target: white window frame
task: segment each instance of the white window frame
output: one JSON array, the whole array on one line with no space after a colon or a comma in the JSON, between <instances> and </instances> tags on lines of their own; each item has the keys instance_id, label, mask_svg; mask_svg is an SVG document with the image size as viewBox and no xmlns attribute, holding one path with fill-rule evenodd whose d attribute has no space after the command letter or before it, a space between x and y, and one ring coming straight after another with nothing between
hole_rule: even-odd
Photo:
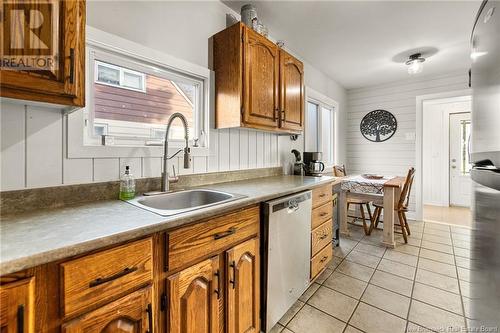
<instances>
[{"instance_id":1,"label":"white window frame","mask_svg":"<svg viewBox=\"0 0 500 333\"><path fill-rule=\"evenodd\" d=\"M92 52L100 51L116 57L117 65L120 65L119 58L128 57L127 65L134 61L149 68L154 75L160 75L167 72L174 76L176 80L182 80L183 74L196 78L201 82L201 86L198 90L198 97L200 105L200 114L195 127L198 133L203 133L203 137L199 142L199 147L192 147L192 156L209 156L209 128L213 97L213 88L211 83L213 79L213 72L206 68L169 55L97 29L87 26L86 34L87 38L86 57L87 78L86 93L86 108L93 107L93 87L95 71L92 65L93 61ZM163 146L157 142L158 146L114 146L84 145L84 129L87 122L85 108L81 108L65 116L66 125L67 153L67 158L158 157L163 157ZM184 143L179 140L172 140L169 144L169 155L175 153Z\"/></svg>"},{"instance_id":2,"label":"white window frame","mask_svg":"<svg viewBox=\"0 0 500 333\"><path fill-rule=\"evenodd\" d=\"M146 93L146 86L145 82L146 77L145 73L118 66L101 61L95 59L94 64L95 71L94 72L94 82L98 84L106 85L123 89L131 90ZM100 66L105 67L119 71L119 84L115 84L107 82L100 81L98 77L98 67ZM139 88L130 87L123 84L124 80L125 73L128 73L142 77L141 78L141 87Z\"/></svg>"},{"instance_id":3,"label":"white window frame","mask_svg":"<svg viewBox=\"0 0 500 333\"><path fill-rule=\"evenodd\" d=\"M332 140L333 153L331 161L323 161L325 165L325 169L333 167L338 162L338 150L339 144L338 139L339 129L338 131L339 117L339 104L334 100L309 87L306 87L306 109L308 101L317 105L318 105L318 126L317 130L318 150L322 152L324 151L326 145L323 139L322 130L323 117L322 112L322 107L332 110L333 115L331 118L333 131ZM308 146L308 137L307 133L304 133L304 147ZM305 120L306 124L309 120L308 112L306 112ZM307 126L305 126L305 131L307 131Z\"/></svg>"}]
</instances>

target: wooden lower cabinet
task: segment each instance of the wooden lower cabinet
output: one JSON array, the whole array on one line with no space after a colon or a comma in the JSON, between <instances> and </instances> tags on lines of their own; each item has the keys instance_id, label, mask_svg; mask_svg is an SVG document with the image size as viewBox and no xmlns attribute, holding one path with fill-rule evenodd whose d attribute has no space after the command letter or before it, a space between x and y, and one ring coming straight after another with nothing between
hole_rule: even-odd
<instances>
[{"instance_id":1,"label":"wooden lower cabinet","mask_svg":"<svg viewBox=\"0 0 500 333\"><path fill-rule=\"evenodd\" d=\"M8 284L0 287L0 329L1 333L17 333L21 332L28 333L34 332L34 278L30 278Z\"/></svg>"},{"instance_id":2,"label":"wooden lower cabinet","mask_svg":"<svg viewBox=\"0 0 500 333\"><path fill-rule=\"evenodd\" d=\"M63 333L120 333L153 333L153 322L152 299L151 286L137 291L86 314L63 325L62 330Z\"/></svg>"},{"instance_id":3,"label":"wooden lower cabinet","mask_svg":"<svg viewBox=\"0 0 500 333\"><path fill-rule=\"evenodd\" d=\"M221 327L226 326L227 333L254 332L259 332L260 323L259 319L260 303L260 271L259 238L252 238L225 251L213 257L184 269L167 278L168 306L167 333L214 333L219 332ZM225 320L225 325L219 325ZM222 261L223 267L219 266ZM223 271L225 276L223 281Z\"/></svg>"},{"instance_id":4,"label":"wooden lower cabinet","mask_svg":"<svg viewBox=\"0 0 500 333\"><path fill-rule=\"evenodd\" d=\"M160 232L144 238L123 244L2 276L0 280L0 333L166 333L258 333L260 326L260 301L259 206L255 205L167 232ZM185 254L193 250L197 255Z\"/></svg>"},{"instance_id":5,"label":"wooden lower cabinet","mask_svg":"<svg viewBox=\"0 0 500 333\"><path fill-rule=\"evenodd\" d=\"M312 282L325 270L332 258L333 254L333 219L332 221L333 207L332 185L330 182L329 184L323 185L312 190L312 202L311 225L311 254L310 281Z\"/></svg>"},{"instance_id":6,"label":"wooden lower cabinet","mask_svg":"<svg viewBox=\"0 0 500 333\"><path fill-rule=\"evenodd\" d=\"M259 242L258 238L254 238L232 248L226 252L226 270L227 306L226 312L227 318L227 333L259 332L260 324L259 319L260 313L260 283Z\"/></svg>"},{"instance_id":7,"label":"wooden lower cabinet","mask_svg":"<svg viewBox=\"0 0 500 333\"><path fill-rule=\"evenodd\" d=\"M169 298L168 332L173 333L200 333L204 332L209 333L217 333L219 325L219 300L221 293L221 287L219 263L219 257L215 256L185 269L171 276L167 280L167 287Z\"/></svg>"}]
</instances>

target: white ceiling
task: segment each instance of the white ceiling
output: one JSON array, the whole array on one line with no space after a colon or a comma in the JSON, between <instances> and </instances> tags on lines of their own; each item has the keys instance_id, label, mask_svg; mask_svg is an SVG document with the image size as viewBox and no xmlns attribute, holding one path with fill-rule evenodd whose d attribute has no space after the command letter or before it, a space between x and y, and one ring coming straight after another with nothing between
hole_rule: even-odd
<instances>
[{"instance_id":1,"label":"white ceiling","mask_svg":"<svg viewBox=\"0 0 500 333\"><path fill-rule=\"evenodd\" d=\"M411 54L410 50L433 47L438 49L437 53L426 60L424 64L424 70L420 75L432 75L458 70L467 70L469 66L469 38L476 13L480 5L480 1L223 1L239 14L242 4L252 3L256 5L259 17L268 28L271 36L277 40L284 40L288 48L348 89L366 86L408 78L405 65L395 61L394 57L403 52L405 56Z\"/></svg>"}]
</instances>

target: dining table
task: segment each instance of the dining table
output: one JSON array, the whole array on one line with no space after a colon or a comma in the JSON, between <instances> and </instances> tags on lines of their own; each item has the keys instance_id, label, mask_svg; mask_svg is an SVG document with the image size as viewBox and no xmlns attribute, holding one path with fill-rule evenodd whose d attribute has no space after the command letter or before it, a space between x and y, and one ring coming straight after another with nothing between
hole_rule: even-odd
<instances>
[{"instance_id":1,"label":"dining table","mask_svg":"<svg viewBox=\"0 0 500 333\"><path fill-rule=\"evenodd\" d=\"M364 175L342 176L341 181L339 197L340 219L340 233L344 236L350 236L348 225L348 210L347 203L349 198L360 198L372 201L374 200L378 201L383 200L383 223L382 244L390 248L394 248L396 244L394 237L394 223L398 221L397 211L395 209L400 198L401 192L405 182L405 177L395 176L382 176L375 179L369 176Z\"/></svg>"}]
</instances>

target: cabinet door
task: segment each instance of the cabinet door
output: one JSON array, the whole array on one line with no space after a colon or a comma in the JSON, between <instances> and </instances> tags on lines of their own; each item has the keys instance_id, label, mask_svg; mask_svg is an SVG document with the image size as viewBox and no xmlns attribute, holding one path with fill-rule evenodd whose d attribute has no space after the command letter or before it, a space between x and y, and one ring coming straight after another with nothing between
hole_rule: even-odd
<instances>
[{"instance_id":1,"label":"cabinet door","mask_svg":"<svg viewBox=\"0 0 500 333\"><path fill-rule=\"evenodd\" d=\"M62 330L63 333L122 333L149 333L153 332L153 320L151 290L151 286L132 293L124 297L88 313L63 325Z\"/></svg>"},{"instance_id":2,"label":"cabinet door","mask_svg":"<svg viewBox=\"0 0 500 333\"><path fill-rule=\"evenodd\" d=\"M34 278L17 281L0 287L0 331L3 333L14 333L23 332L27 333L34 332Z\"/></svg>"},{"instance_id":3,"label":"cabinet door","mask_svg":"<svg viewBox=\"0 0 500 333\"><path fill-rule=\"evenodd\" d=\"M283 50L280 50L280 112L280 127L287 130L296 131L300 131L303 129L304 119L304 75L303 64Z\"/></svg>"},{"instance_id":4,"label":"cabinet door","mask_svg":"<svg viewBox=\"0 0 500 333\"><path fill-rule=\"evenodd\" d=\"M84 105L84 77L85 47L84 43L85 19L85 0L52 0L36 2L16 0L4 5L5 15L3 50L3 55L7 55L13 66L22 62L28 65L37 64L31 68L2 69L2 96L14 98L70 105Z\"/></svg>"},{"instance_id":5,"label":"cabinet door","mask_svg":"<svg viewBox=\"0 0 500 333\"><path fill-rule=\"evenodd\" d=\"M260 326L259 320L260 310L260 285L259 242L258 238L254 238L234 247L226 252L227 268L227 281L226 285L227 293L227 325L228 333L255 332L260 332Z\"/></svg>"},{"instance_id":6,"label":"cabinet door","mask_svg":"<svg viewBox=\"0 0 500 333\"><path fill-rule=\"evenodd\" d=\"M277 46L264 37L245 27L244 32L244 74L243 95L244 105L242 117L244 125L251 127L267 129L277 128L279 119L278 109L279 69L279 52Z\"/></svg>"},{"instance_id":7,"label":"cabinet door","mask_svg":"<svg viewBox=\"0 0 500 333\"><path fill-rule=\"evenodd\" d=\"M218 332L219 322L219 299L221 295L220 284L219 256L216 256L185 269L169 277L167 281L169 298L168 333L214 333Z\"/></svg>"}]
</instances>

